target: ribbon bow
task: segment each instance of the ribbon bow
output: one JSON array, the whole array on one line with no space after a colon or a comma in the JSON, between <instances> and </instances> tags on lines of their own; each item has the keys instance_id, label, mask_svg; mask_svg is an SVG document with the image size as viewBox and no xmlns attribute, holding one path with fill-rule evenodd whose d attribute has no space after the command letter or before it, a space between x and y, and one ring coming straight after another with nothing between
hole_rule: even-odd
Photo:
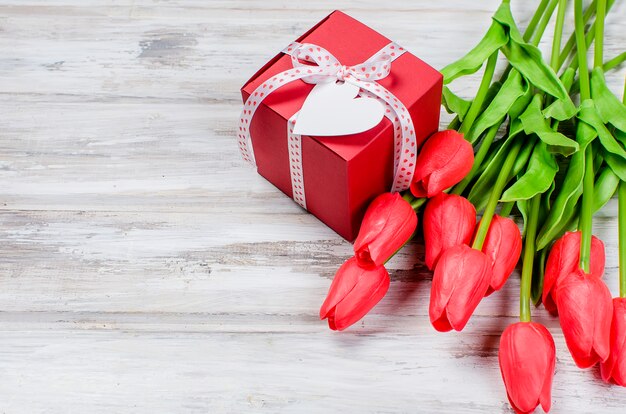
<instances>
[{"instance_id":1,"label":"ribbon bow","mask_svg":"<svg viewBox=\"0 0 626 414\"><path fill-rule=\"evenodd\" d=\"M410 185L415 165L417 149L414 126L408 111L402 102L376 81L384 78L390 74L392 62L406 51L395 43L390 43L363 63L351 66L342 65L332 54L322 47L312 44L301 44L295 41L282 51L291 56L293 67L272 77L255 89L244 104L239 124L238 139L239 148L244 160L255 166L249 127L254 113L264 99L270 94L286 84L299 80L313 84L328 81L329 77L354 84L360 88L359 96L378 100L385 106L385 116L392 122L394 130L394 177L391 192L406 190ZM293 197L297 203L306 209L306 201L302 169L301 136L293 133L298 112L287 121L289 158Z\"/></svg>"},{"instance_id":2,"label":"ribbon bow","mask_svg":"<svg viewBox=\"0 0 626 414\"><path fill-rule=\"evenodd\" d=\"M341 81L345 81L350 78L368 82L372 82L383 78L389 75L393 58L390 54L382 53L378 53L367 61L358 65L350 66L342 65L334 56L324 49L318 46L311 44L301 44L290 53L293 66L309 70L312 66L302 62L307 62L317 66L318 71L312 70L311 76L305 76L301 79L307 83L318 83L328 81L328 77L335 77ZM323 70L319 74L319 69Z\"/></svg>"}]
</instances>

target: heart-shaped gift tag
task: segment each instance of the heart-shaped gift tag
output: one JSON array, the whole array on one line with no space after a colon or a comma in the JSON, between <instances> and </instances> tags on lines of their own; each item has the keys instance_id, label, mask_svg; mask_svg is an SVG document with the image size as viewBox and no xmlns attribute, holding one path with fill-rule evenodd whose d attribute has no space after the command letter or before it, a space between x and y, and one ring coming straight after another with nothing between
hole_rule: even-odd
<instances>
[{"instance_id":1,"label":"heart-shaped gift tag","mask_svg":"<svg viewBox=\"0 0 626 414\"><path fill-rule=\"evenodd\" d=\"M359 87L347 82L340 83L332 81L324 83L318 83L312 90L305 101L297 117L293 132L298 135L321 136L335 136L359 133L371 129L381 121L384 115L384 108L378 100L367 98L356 98L359 92Z\"/></svg>"}]
</instances>

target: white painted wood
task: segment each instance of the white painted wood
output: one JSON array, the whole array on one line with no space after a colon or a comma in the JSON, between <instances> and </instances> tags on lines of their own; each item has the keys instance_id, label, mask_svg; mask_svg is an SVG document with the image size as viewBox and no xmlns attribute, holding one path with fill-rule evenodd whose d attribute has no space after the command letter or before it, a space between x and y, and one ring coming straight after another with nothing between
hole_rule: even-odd
<instances>
[{"instance_id":1,"label":"white painted wood","mask_svg":"<svg viewBox=\"0 0 626 414\"><path fill-rule=\"evenodd\" d=\"M271 56L336 7L354 15L440 69L473 46L486 28L498 1L473 2L454 0L436 2L376 1L296 2L278 1L0 1L0 302L0 413L69 412L209 412L214 413L273 412L510 412L496 361L499 333L516 318L518 278L513 276L505 289L482 302L463 334L437 334L428 324L427 309L430 275L421 265L422 249L414 242L389 263L393 281L388 296L361 322L345 333L330 332L316 315L336 268L350 253L352 247L245 166L236 151L235 124L240 108L239 86ZM596 370L578 371L567 352L557 321L540 309L533 314L553 332L559 350L553 395L553 413L624 413L626 389L603 385ZM615 294L617 283L615 202L611 202L595 219L595 231L606 242L607 282ZM607 20L606 57L622 52L626 39L626 4L619 2ZM517 19L524 26L538 1L512 1ZM467 97L477 85L478 74L456 83L453 88ZM624 67L607 75L611 89L621 93Z\"/></svg>"}]
</instances>

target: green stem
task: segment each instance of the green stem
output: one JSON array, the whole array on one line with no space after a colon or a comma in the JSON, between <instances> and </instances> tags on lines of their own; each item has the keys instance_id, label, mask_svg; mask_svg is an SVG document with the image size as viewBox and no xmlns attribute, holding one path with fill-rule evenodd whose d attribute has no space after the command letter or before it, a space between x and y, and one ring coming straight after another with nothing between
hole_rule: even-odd
<instances>
[{"instance_id":1,"label":"green stem","mask_svg":"<svg viewBox=\"0 0 626 414\"><path fill-rule=\"evenodd\" d=\"M420 207L424 205L428 199L424 198L418 198L416 199L410 203L412 208L417 212L418 210L419 212Z\"/></svg>"},{"instance_id":2,"label":"green stem","mask_svg":"<svg viewBox=\"0 0 626 414\"><path fill-rule=\"evenodd\" d=\"M581 101L583 101L590 98L589 73L588 70L586 53L587 53L585 38L585 32L583 20L582 0L575 0L574 6L575 20L575 32L579 72L579 78Z\"/></svg>"},{"instance_id":3,"label":"green stem","mask_svg":"<svg viewBox=\"0 0 626 414\"><path fill-rule=\"evenodd\" d=\"M531 318L531 312L530 308L533 265L535 253L535 243L541 197L540 194L533 197L530 201L530 208L528 222L525 234L525 240L523 262L520 287L520 320L523 322L530 322Z\"/></svg>"},{"instance_id":4,"label":"green stem","mask_svg":"<svg viewBox=\"0 0 626 414\"><path fill-rule=\"evenodd\" d=\"M583 181L583 187L582 202L579 223L579 229L582 233L581 237L580 254L580 268L586 273L590 273L590 258L592 231L593 199L594 185L593 150L590 144L585 151L585 169Z\"/></svg>"},{"instance_id":5,"label":"green stem","mask_svg":"<svg viewBox=\"0 0 626 414\"><path fill-rule=\"evenodd\" d=\"M594 67L602 67L603 63L603 48L604 28L604 24L606 12L606 0L597 0L597 15L595 29L595 35L594 58Z\"/></svg>"},{"instance_id":6,"label":"green stem","mask_svg":"<svg viewBox=\"0 0 626 414\"><path fill-rule=\"evenodd\" d=\"M623 63L626 59L626 52L622 52L622 53L603 64L603 71L606 72L618 66Z\"/></svg>"},{"instance_id":7,"label":"green stem","mask_svg":"<svg viewBox=\"0 0 626 414\"><path fill-rule=\"evenodd\" d=\"M481 250L497 205L506 184L510 178L510 172L515 162L522 145L522 139L517 139L513 144L503 164L497 179L492 190L475 237L472 248L479 250Z\"/></svg>"},{"instance_id":8,"label":"green stem","mask_svg":"<svg viewBox=\"0 0 626 414\"><path fill-rule=\"evenodd\" d=\"M541 39L549 21L550 21L552 15L559 1L560 0L551 0L548 6L547 5L547 10L542 16L538 26L532 37L531 43L536 46L538 45Z\"/></svg>"},{"instance_id":9,"label":"green stem","mask_svg":"<svg viewBox=\"0 0 626 414\"><path fill-rule=\"evenodd\" d=\"M548 5L549 0L542 0L538 6L535 13L531 19L523 35L523 39L527 42L531 39L537 25L544 13Z\"/></svg>"},{"instance_id":10,"label":"green stem","mask_svg":"<svg viewBox=\"0 0 626 414\"><path fill-rule=\"evenodd\" d=\"M480 110L488 90L494 73L498 55L498 51L495 51L488 59L482 79L477 93L458 131L466 135L470 129Z\"/></svg>"},{"instance_id":11,"label":"green stem","mask_svg":"<svg viewBox=\"0 0 626 414\"><path fill-rule=\"evenodd\" d=\"M451 192L451 194L461 195L469 183L470 183L476 174L485 158L498 131L501 122L498 122L489 128L477 152L474 157L474 162L472 168L462 181L455 186Z\"/></svg>"},{"instance_id":12,"label":"green stem","mask_svg":"<svg viewBox=\"0 0 626 414\"><path fill-rule=\"evenodd\" d=\"M550 65L556 71L559 67L559 56L561 48L561 44L564 21L566 8L567 4L567 0L560 0L558 5L558 9L554 32Z\"/></svg>"},{"instance_id":13,"label":"green stem","mask_svg":"<svg viewBox=\"0 0 626 414\"><path fill-rule=\"evenodd\" d=\"M618 252L619 258L619 296L626 299L626 181L622 181L619 185L619 189L617 190L618 214L617 224L619 229L619 248Z\"/></svg>"},{"instance_id":14,"label":"green stem","mask_svg":"<svg viewBox=\"0 0 626 414\"><path fill-rule=\"evenodd\" d=\"M511 202L501 203L500 216L504 217L508 217L510 215L515 203L513 202Z\"/></svg>"}]
</instances>

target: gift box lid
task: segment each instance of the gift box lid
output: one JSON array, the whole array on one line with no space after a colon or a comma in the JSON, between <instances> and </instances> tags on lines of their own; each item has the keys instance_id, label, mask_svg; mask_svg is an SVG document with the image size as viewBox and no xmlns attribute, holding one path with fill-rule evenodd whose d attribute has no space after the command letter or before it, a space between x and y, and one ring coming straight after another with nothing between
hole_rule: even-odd
<instances>
[{"instance_id":1,"label":"gift box lid","mask_svg":"<svg viewBox=\"0 0 626 414\"><path fill-rule=\"evenodd\" d=\"M336 10L296 40L301 43L310 43L323 47L331 53L344 65L350 66L362 63L392 41L357 20L340 11ZM441 82L442 76L439 72L409 52L405 52L393 62L391 72L388 76L378 82L392 93L409 108L428 91ZM267 97L262 103L287 120L300 109L314 85L306 83L300 80L284 86ZM333 137L311 137L345 160L349 160L358 155L365 145L370 142L382 131L378 127L363 134L345 136L340 139ZM248 96L263 82L279 73L292 68L291 57L283 53L279 53L258 71L252 77L242 88L243 96Z\"/></svg>"}]
</instances>

